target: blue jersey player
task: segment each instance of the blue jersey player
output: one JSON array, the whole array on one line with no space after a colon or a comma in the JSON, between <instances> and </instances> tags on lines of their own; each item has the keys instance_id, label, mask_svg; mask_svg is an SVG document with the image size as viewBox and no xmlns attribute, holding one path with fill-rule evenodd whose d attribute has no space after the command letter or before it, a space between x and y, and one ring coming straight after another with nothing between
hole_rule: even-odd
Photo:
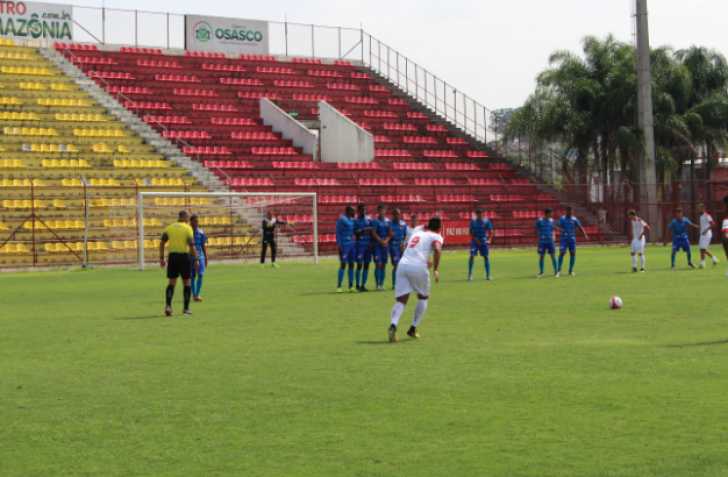
<instances>
[{"instance_id":1,"label":"blue jersey player","mask_svg":"<svg viewBox=\"0 0 728 477\"><path fill-rule=\"evenodd\" d=\"M675 270L675 263L676 253L682 249L687 253L688 264L691 268L695 268L695 266L692 262L691 257L691 251L690 244L687 232L687 227L691 226L699 229L700 228L697 224L692 224L690 220L684 217L682 208L676 208L676 217L670 222L669 227L672 233L673 242L671 260L671 268ZM666 238L665 245L667 244L667 236Z\"/></svg>"},{"instance_id":2,"label":"blue jersey player","mask_svg":"<svg viewBox=\"0 0 728 477\"><path fill-rule=\"evenodd\" d=\"M576 229L580 230L584 236L585 240L588 240L588 236L577 218L572 215L573 211L573 207L569 206L566 209L566 215L560 217L556 225L560 232L560 255L558 261L558 270L557 275L560 276L564 257L568 249L570 256L570 260L569 275L576 275L573 271L576 257L576 239L575 235Z\"/></svg>"},{"instance_id":3,"label":"blue jersey player","mask_svg":"<svg viewBox=\"0 0 728 477\"><path fill-rule=\"evenodd\" d=\"M207 264L209 264L206 244L207 244L206 234L199 227L199 219L197 215L192 215L190 219L190 225L193 230L193 236L194 244L199 258L199 267L196 271L192 266L191 277L191 285L194 301L199 302L203 299L199 296L203 282L203 278Z\"/></svg>"},{"instance_id":4,"label":"blue jersey player","mask_svg":"<svg viewBox=\"0 0 728 477\"><path fill-rule=\"evenodd\" d=\"M354 206L348 205L345 210L345 214L339 217L336 227L336 239L341 266L338 272L338 286L336 292L341 294L342 290L342 285L346 269L348 263L349 292L358 292L354 287L354 265L356 262L356 249L354 235L354 223L352 219L355 215Z\"/></svg>"},{"instance_id":5,"label":"blue jersey player","mask_svg":"<svg viewBox=\"0 0 728 477\"><path fill-rule=\"evenodd\" d=\"M378 212L378 217L372 221L372 237L374 241L373 256L376 268L375 275L377 291L385 291L384 284L386 274L386 265L388 260L389 244L393 235L391 228L391 221L386 218L386 206L380 205L377 210Z\"/></svg>"},{"instance_id":6,"label":"blue jersey player","mask_svg":"<svg viewBox=\"0 0 728 477\"><path fill-rule=\"evenodd\" d=\"M398 209L394 209L392 215L391 230L393 234L390 242L389 251L393 267L392 274L392 289L394 290L396 286L396 273L400 258L403 253L408 234L406 222L401 219L401 211Z\"/></svg>"},{"instance_id":7,"label":"blue jersey player","mask_svg":"<svg viewBox=\"0 0 728 477\"><path fill-rule=\"evenodd\" d=\"M538 219L535 225L535 238L538 245L538 254L540 257L539 266L540 264L540 273L537 278L543 278L544 274L544 256L548 253L551 257L556 278L559 277L557 263L555 255L554 232L556 225L552 217L552 209L548 208L544 210L544 217Z\"/></svg>"},{"instance_id":8,"label":"blue jersey player","mask_svg":"<svg viewBox=\"0 0 728 477\"><path fill-rule=\"evenodd\" d=\"M362 292L368 292L365 286L368 277L370 264L372 260L372 247L373 247L371 235L372 229L372 219L366 215L367 207L365 204L360 204L357 209L358 215L354 219L354 225L356 241L356 261L357 265L356 274L356 289Z\"/></svg>"},{"instance_id":9,"label":"blue jersey player","mask_svg":"<svg viewBox=\"0 0 728 477\"><path fill-rule=\"evenodd\" d=\"M469 228L471 239L469 266L469 281L472 281L472 272L475 258L479 253L484 259L486 274L486 280L493 280L490 273L489 248L493 235L493 226L489 219L485 218L483 209L476 210L476 218L471 220ZM488 233L490 230L490 236Z\"/></svg>"}]
</instances>

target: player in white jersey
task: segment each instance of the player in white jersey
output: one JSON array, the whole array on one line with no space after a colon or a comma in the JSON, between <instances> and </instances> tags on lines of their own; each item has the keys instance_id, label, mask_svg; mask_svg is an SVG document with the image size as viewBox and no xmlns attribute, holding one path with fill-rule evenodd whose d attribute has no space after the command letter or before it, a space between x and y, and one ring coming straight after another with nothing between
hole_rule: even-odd
<instances>
[{"instance_id":1,"label":"player in white jersey","mask_svg":"<svg viewBox=\"0 0 728 477\"><path fill-rule=\"evenodd\" d=\"M727 258L728 258L728 216L723 220L721 231L722 239L722 245ZM728 195L723 198L724 210L724 214L728 215ZM726 276L728 277L728 273Z\"/></svg>"},{"instance_id":2,"label":"player in white jersey","mask_svg":"<svg viewBox=\"0 0 728 477\"><path fill-rule=\"evenodd\" d=\"M632 236L631 246L632 266L631 274L637 272L637 259L636 255L639 255L641 259L641 272L644 273L646 261L644 254L645 238L645 234L650 230L649 225L636 215L635 210L630 210L628 214L631 226Z\"/></svg>"},{"instance_id":3,"label":"player in white jersey","mask_svg":"<svg viewBox=\"0 0 728 477\"><path fill-rule=\"evenodd\" d=\"M413 213L410 218L410 224L407 228L407 237L405 243L407 244L416 231L424 230L424 226L418 224L418 213Z\"/></svg>"},{"instance_id":4,"label":"player in white jersey","mask_svg":"<svg viewBox=\"0 0 728 477\"><path fill-rule=\"evenodd\" d=\"M699 245L701 256L701 261L700 268L705 268L706 264L706 255L710 257L713 261L713 266L716 266L719 262L717 258L710 252L709 247L713 237L712 230L714 222L711 216L707 213L705 205L701 203L697 206L700 212L700 236Z\"/></svg>"},{"instance_id":5,"label":"player in white jersey","mask_svg":"<svg viewBox=\"0 0 728 477\"><path fill-rule=\"evenodd\" d=\"M430 219L426 230L415 231L410 238L397 270L395 294L396 302L391 313L391 325L388 331L390 342L397 342L397 328L399 320L404 311L411 293L415 291L419 300L415 308L412 324L406 335L418 340L419 335L416 331L426 312L430 290L430 279L428 268L434 265L434 275L436 283L439 282L439 265L443 238L440 234L442 224L441 219L436 217ZM434 257L432 263L429 258L433 253Z\"/></svg>"}]
</instances>

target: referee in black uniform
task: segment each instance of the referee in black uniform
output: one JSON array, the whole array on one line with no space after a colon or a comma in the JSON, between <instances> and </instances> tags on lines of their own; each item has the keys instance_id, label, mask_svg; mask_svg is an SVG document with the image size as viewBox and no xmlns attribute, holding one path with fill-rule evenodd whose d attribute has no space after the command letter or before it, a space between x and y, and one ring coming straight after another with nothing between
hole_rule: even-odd
<instances>
[{"instance_id":1,"label":"referee in black uniform","mask_svg":"<svg viewBox=\"0 0 728 477\"><path fill-rule=\"evenodd\" d=\"M275 263L277 250L276 237L276 227L279 225L293 225L293 222L288 222L276 219L273 218L273 212L268 210L262 224L263 229L262 233L263 237L261 258L260 263L262 268L264 267L266 254L268 245L270 245L272 266L278 268L279 266Z\"/></svg>"}]
</instances>

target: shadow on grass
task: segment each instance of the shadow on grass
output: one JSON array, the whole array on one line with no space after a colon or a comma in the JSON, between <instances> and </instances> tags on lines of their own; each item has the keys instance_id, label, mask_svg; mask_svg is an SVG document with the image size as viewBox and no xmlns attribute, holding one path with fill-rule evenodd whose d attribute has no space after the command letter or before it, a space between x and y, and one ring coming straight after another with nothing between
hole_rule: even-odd
<instances>
[{"instance_id":1,"label":"shadow on grass","mask_svg":"<svg viewBox=\"0 0 728 477\"><path fill-rule=\"evenodd\" d=\"M412 342L417 341L414 339L405 339L404 341L400 341L396 343L392 343L388 341L383 340L381 341L359 341L355 342L356 344L361 345L387 345L394 346Z\"/></svg>"},{"instance_id":2,"label":"shadow on grass","mask_svg":"<svg viewBox=\"0 0 728 477\"><path fill-rule=\"evenodd\" d=\"M723 340L708 342L691 343L678 345L678 344L667 345L664 347L673 348L696 347L703 346L708 346L728 344L728 339Z\"/></svg>"},{"instance_id":3,"label":"shadow on grass","mask_svg":"<svg viewBox=\"0 0 728 477\"><path fill-rule=\"evenodd\" d=\"M114 318L114 320L144 320L157 319L170 318L164 315L153 315L151 316L146 316L130 317Z\"/></svg>"}]
</instances>

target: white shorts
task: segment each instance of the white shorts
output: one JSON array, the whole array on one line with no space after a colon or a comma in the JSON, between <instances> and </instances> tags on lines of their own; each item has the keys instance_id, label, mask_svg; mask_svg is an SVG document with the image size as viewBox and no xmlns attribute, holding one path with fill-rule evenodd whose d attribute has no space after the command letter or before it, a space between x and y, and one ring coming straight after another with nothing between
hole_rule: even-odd
<instances>
[{"instance_id":1,"label":"white shorts","mask_svg":"<svg viewBox=\"0 0 728 477\"><path fill-rule=\"evenodd\" d=\"M396 272L396 276L395 299L409 294L413 292L421 296L429 296L431 287L429 271L420 267L413 267L405 265L400 265Z\"/></svg>"},{"instance_id":2,"label":"white shorts","mask_svg":"<svg viewBox=\"0 0 728 477\"><path fill-rule=\"evenodd\" d=\"M644 238L640 240L638 239L633 240L631 246L631 253L633 254L637 254L641 255L644 254L645 239Z\"/></svg>"},{"instance_id":3,"label":"white shorts","mask_svg":"<svg viewBox=\"0 0 728 477\"><path fill-rule=\"evenodd\" d=\"M708 249L710 244L711 244L712 238L712 234L707 234L705 235L701 235L699 242L699 248L700 250L704 250Z\"/></svg>"}]
</instances>

